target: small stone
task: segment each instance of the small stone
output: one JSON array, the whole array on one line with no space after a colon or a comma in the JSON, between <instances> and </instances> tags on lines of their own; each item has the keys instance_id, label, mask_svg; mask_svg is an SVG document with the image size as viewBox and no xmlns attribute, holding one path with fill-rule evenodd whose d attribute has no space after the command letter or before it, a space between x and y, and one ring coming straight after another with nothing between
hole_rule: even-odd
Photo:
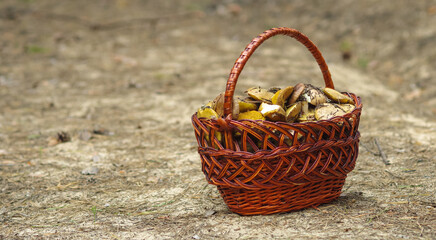
<instances>
[{"instance_id":1,"label":"small stone","mask_svg":"<svg viewBox=\"0 0 436 240\"><path fill-rule=\"evenodd\" d=\"M209 217L215 214L217 212L213 210L209 210L207 211L206 211L204 215L205 217Z\"/></svg>"},{"instance_id":2,"label":"small stone","mask_svg":"<svg viewBox=\"0 0 436 240\"><path fill-rule=\"evenodd\" d=\"M87 130L83 130L79 132L78 136L80 140L87 141L91 139L92 138L92 134Z\"/></svg>"},{"instance_id":3,"label":"small stone","mask_svg":"<svg viewBox=\"0 0 436 240\"><path fill-rule=\"evenodd\" d=\"M195 239L199 239L201 238L197 235L195 235L191 238Z\"/></svg>"},{"instance_id":4,"label":"small stone","mask_svg":"<svg viewBox=\"0 0 436 240\"><path fill-rule=\"evenodd\" d=\"M84 175L96 175L99 171L99 169L97 167L93 166L91 167L86 168L80 172Z\"/></svg>"},{"instance_id":5,"label":"small stone","mask_svg":"<svg viewBox=\"0 0 436 240\"><path fill-rule=\"evenodd\" d=\"M0 215L2 215L8 212L8 210L4 207L3 206L0 210Z\"/></svg>"},{"instance_id":6,"label":"small stone","mask_svg":"<svg viewBox=\"0 0 436 240\"><path fill-rule=\"evenodd\" d=\"M100 155L96 154L92 156L92 158L93 162L99 162L101 159Z\"/></svg>"},{"instance_id":7,"label":"small stone","mask_svg":"<svg viewBox=\"0 0 436 240\"><path fill-rule=\"evenodd\" d=\"M43 171L35 171L37 172L33 172L28 175L31 177L46 177L47 175L47 173Z\"/></svg>"},{"instance_id":8,"label":"small stone","mask_svg":"<svg viewBox=\"0 0 436 240\"><path fill-rule=\"evenodd\" d=\"M74 111L70 113L70 116L74 118L82 118L91 119L95 112L95 107L88 103L85 103L81 105L81 109Z\"/></svg>"}]
</instances>

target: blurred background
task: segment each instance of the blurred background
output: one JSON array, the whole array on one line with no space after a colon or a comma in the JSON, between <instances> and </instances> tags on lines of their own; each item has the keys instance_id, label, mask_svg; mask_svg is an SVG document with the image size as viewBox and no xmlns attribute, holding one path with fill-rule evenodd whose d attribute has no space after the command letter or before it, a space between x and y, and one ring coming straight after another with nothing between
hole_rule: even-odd
<instances>
[{"instance_id":1,"label":"blurred background","mask_svg":"<svg viewBox=\"0 0 436 240\"><path fill-rule=\"evenodd\" d=\"M134 1L122 0L80 1L68 2L23 0L15 1L2 0L0 13L1 25L1 55L2 85L9 84L11 77L19 81L31 74L32 78L25 81L32 86L47 80L47 75L57 79L68 69L68 78L74 78L86 73L76 66L71 69L67 65L77 60L93 69L101 67L105 70L120 71L132 64L143 74L147 74L147 66L141 65L141 59L151 55L158 50L165 51L166 46L178 44L205 52L213 45L216 49L215 54L222 54L230 44L244 44L256 34L272 27L286 26L298 29L313 39L321 49L329 62L345 62L350 66L368 74L374 74L387 86L402 93L408 102L414 102L422 114L435 116L435 103L433 99L436 93L432 81L436 51L434 47L436 10L435 1L397 1L393 4L388 2L372 1L242 1L150 1L142 0ZM137 72L128 71L124 78L139 77ZM230 43L223 44L219 39L229 39ZM232 61L224 61L230 65ZM41 72L38 68L46 69ZM107 74L114 76L113 72Z\"/></svg>"}]
</instances>

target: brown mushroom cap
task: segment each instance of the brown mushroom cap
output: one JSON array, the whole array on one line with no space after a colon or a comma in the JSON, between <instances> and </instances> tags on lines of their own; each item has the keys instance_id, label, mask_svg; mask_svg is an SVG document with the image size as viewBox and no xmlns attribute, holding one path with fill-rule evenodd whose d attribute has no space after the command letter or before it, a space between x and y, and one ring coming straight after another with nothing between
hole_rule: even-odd
<instances>
[{"instance_id":1,"label":"brown mushroom cap","mask_svg":"<svg viewBox=\"0 0 436 240\"><path fill-rule=\"evenodd\" d=\"M297 100L303 92L305 88L305 85L303 83L299 83L295 85L294 88L292 95L289 98L287 105L291 105L297 101Z\"/></svg>"}]
</instances>

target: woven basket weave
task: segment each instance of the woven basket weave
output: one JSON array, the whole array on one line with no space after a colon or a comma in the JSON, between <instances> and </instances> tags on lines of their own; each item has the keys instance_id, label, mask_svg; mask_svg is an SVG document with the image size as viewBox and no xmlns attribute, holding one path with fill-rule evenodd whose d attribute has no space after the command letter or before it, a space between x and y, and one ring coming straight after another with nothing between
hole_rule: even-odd
<instances>
[{"instance_id":1,"label":"woven basket weave","mask_svg":"<svg viewBox=\"0 0 436 240\"><path fill-rule=\"evenodd\" d=\"M339 197L347 174L354 169L358 151L359 134L358 129L362 105L360 98L353 94L344 92L354 100L356 108L350 113L329 119L315 122L295 123L276 122L256 120L242 120L238 121L231 119L233 96L237 80L245 64L258 46L271 37L279 34L289 36L299 41L310 51L316 60L322 72L326 87L334 88L328 68L323 57L315 45L304 35L294 29L286 28L274 28L264 32L250 42L234 64L227 82L224 101L224 118L214 119L197 118L196 114L192 115L192 120L198 145L198 151L201 157L202 169L209 183L216 185L229 209L234 212L243 215L268 214L291 211L320 205L331 201Z\"/></svg>"}]
</instances>

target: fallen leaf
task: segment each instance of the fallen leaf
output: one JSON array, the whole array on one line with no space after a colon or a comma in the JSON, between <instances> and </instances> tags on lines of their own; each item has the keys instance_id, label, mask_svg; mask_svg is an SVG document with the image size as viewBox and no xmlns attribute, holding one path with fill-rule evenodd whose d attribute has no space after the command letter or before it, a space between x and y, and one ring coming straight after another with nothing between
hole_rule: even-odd
<instances>
[{"instance_id":1,"label":"fallen leaf","mask_svg":"<svg viewBox=\"0 0 436 240\"><path fill-rule=\"evenodd\" d=\"M59 142L57 138L55 137L49 137L48 140L48 144L47 144L49 147L54 146L58 144L59 144Z\"/></svg>"},{"instance_id":2,"label":"fallen leaf","mask_svg":"<svg viewBox=\"0 0 436 240\"><path fill-rule=\"evenodd\" d=\"M409 101L416 99L420 97L422 93L422 90L420 89L416 89L408 93L404 96L405 99Z\"/></svg>"},{"instance_id":3,"label":"fallen leaf","mask_svg":"<svg viewBox=\"0 0 436 240\"><path fill-rule=\"evenodd\" d=\"M432 15L436 14L436 6L432 6L427 9L427 13L430 15Z\"/></svg>"}]
</instances>

